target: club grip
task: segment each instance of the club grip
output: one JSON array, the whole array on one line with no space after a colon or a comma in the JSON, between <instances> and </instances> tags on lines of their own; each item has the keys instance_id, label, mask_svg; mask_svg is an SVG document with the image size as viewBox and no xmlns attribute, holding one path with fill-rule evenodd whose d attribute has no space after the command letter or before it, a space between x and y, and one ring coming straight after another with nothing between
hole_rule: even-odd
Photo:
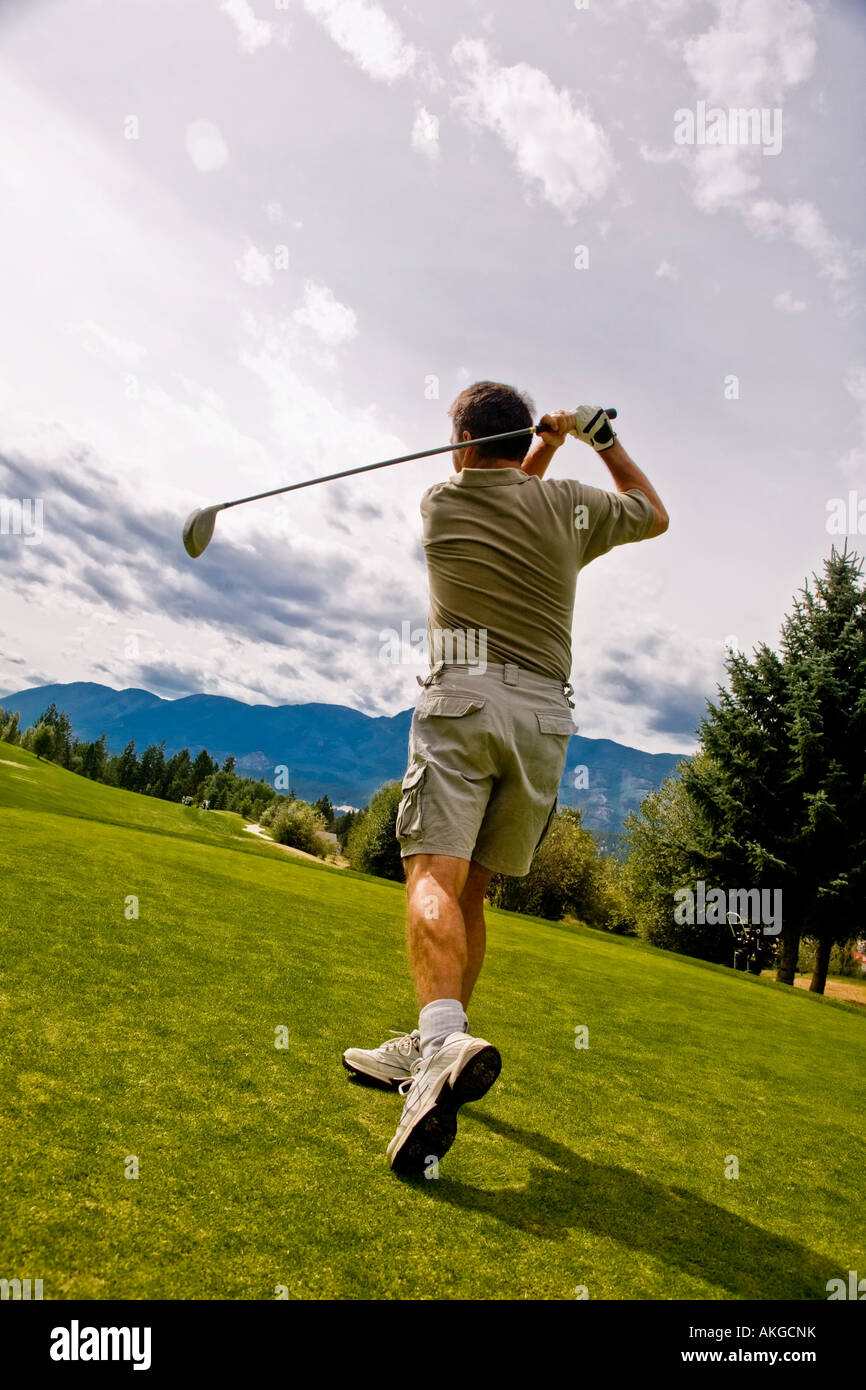
<instances>
[{"instance_id":1,"label":"club grip","mask_svg":"<svg viewBox=\"0 0 866 1390\"><path fill-rule=\"evenodd\" d=\"M618 413L616 408L611 407L607 408L604 408L605 413L609 419L613 420L617 418ZM541 426L537 425L535 428L535 432L539 434L543 433Z\"/></svg>"}]
</instances>

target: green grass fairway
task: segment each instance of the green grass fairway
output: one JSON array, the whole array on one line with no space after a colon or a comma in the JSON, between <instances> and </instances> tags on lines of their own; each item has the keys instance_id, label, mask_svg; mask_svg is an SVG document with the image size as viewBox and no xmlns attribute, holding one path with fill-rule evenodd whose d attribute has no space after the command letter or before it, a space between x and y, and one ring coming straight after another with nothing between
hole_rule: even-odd
<instances>
[{"instance_id":1,"label":"green grass fairway","mask_svg":"<svg viewBox=\"0 0 866 1390\"><path fill-rule=\"evenodd\" d=\"M414 1027L416 1013L403 947L403 893L396 885L296 860L244 833L239 818L187 809L93 784L0 743L2 1126L0 1277L42 1278L45 1298L272 1299L281 1285L291 1298L573 1298L581 1285L592 1299L826 1299L826 1281L866 1267L862 1226L865 1011L590 931L491 912L489 961L469 1016L474 1029L503 1052L503 1076L483 1102L463 1110L458 1137L436 1180L392 1177L383 1154L400 1114L400 1098L351 1083L339 1060L345 1045L375 1045L394 1027ZM589 1049L574 1048L577 1025L589 1028ZM139 898L139 920L124 916L129 895ZM739 1179L724 1176L729 1154L739 1161ZM288 1028L288 1050L274 1047L279 1026ZM124 1176L129 1156L138 1159L139 1178Z\"/></svg>"}]
</instances>

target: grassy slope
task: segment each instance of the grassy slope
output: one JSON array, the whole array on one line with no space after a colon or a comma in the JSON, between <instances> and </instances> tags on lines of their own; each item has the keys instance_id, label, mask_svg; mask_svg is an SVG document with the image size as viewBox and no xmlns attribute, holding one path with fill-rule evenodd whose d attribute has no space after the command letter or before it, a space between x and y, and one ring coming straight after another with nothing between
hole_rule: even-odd
<instances>
[{"instance_id":1,"label":"grassy slope","mask_svg":"<svg viewBox=\"0 0 866 1390\"><path fill-rule=\"evenodd\" d=\"M296 1297L572 1298L579 1284L594 1298L825 1298L826 1279L866 1265L860 1222L863 1011L599 934L491 912L489 961L471 1017L475 1031L494 1039L504 1055L504 1075L484 1103L468 1109L438 1180L396 1181L383 1158L401 1106L397 1097L351 1084L339 1063L344 1045L373 1045L390 1026L411 1026L415 1012L402 947L402 892L395 885L296 861L242 833L239 818L193 811L91 784L0 744L0 790L3 1059L0 1094L4 1164L0 1274L44 1279L45 1297L270 1298L281 1283ZM577 1024L590 1027L589 1050L572 1045ZM740 1179L724 1179L725 1157L738 1155ZM140 898L140 920L123 916L128 894ZM274 1049L274 1029L288 1026L289 1051ZM128 1154L141 1163L138 1181L123 1177Z\"/></svg>"}]
</instances>

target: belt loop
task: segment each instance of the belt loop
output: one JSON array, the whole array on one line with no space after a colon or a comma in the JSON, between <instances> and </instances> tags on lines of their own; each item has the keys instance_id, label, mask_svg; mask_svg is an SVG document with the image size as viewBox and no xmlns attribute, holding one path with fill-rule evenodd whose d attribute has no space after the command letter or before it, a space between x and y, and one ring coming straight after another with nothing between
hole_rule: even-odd
<instances>
[{"instance_id":1,"label":"belt loop","mask_svg":"<svg viewBox=\"0 0 866 1390\"><path fill-rule=\"evenodd\" d=\"M420 676L416 676L416 679L421 686L425 688L431 685L439 675L444 668L446 663L440 660L433 666L427 676L423 680Z\"/></svg>"},{"instance_id":2,"label":"belt loop","mask_svg":"<svg viewBox=\"0 0 866 1390\"><path fill-rule=\"evenodd\" d=\"M505 684L513 686L518 686L519 682L519 665L512 663L505 663L503 669L503 679Z\"/></svg>"}]
</instances>

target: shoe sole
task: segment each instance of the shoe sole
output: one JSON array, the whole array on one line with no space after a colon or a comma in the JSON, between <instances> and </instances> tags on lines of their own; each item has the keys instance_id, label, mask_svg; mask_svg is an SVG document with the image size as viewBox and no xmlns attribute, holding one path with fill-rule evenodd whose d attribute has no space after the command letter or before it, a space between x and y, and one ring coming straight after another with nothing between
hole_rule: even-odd
<instances>
[{"instance_id":1,"label":"shoe sole","mask_svg":"<svg viewBox=\"0 0 866 1390\"><path fill-rule=\"evenodd\" d=\"M430 1158L441 1159L453 1144L457 1130L457 1112L463 1104L481 1099L495 1082L501 1070L501 1056L495 1047L488 1045L473 1056L462 1070L454 1085L445 1083L433 1106L413 1127L391 1160L392 1171L401 1175L417 1174L424 1171Z\"/></svg>"},{"instance_id":2,"label":"shoe sole","mask_svg":"<svg viewBox=\"0 0 866 1390\"><path fill-rule=\"evenodd\" d=\"M365 1085L393 1091L397 1090L402 1081L411 1078L407 1077L397 1077L392 1080L381 1077L373 1073L363 1071L355 1065L349 1063L343 1057L342 1064L352 1078Z\"/></svg>"}]
</instances>

